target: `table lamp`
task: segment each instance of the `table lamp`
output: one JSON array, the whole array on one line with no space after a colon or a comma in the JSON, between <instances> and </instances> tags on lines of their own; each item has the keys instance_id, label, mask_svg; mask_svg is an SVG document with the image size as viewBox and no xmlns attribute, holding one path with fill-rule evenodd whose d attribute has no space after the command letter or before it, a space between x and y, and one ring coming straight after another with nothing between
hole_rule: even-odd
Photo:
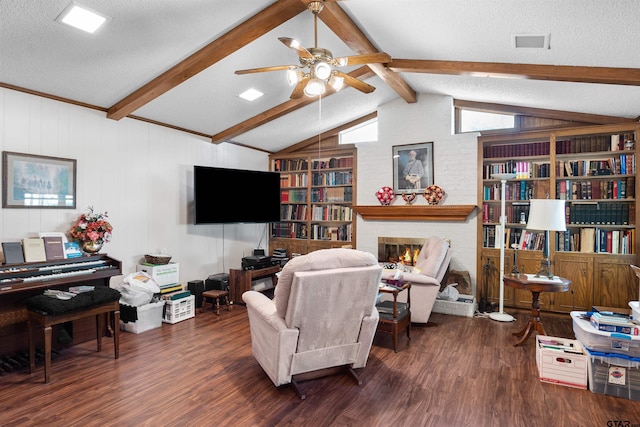
<instances>
[{"instance_id":1,"label":"table lamp","mask_svg":"<svg viewBox=\"0 0 640 427\"><path fill-rule=\"evenodd\" d=\"M526 228L528 230L536 230L545 232L544 240L543 255L540 269L535 277L542 277L552 279L554 276L551 270L550 253L550 231L566 231L565 210L565 200L551 199L530 199L530 205L529 216Z\"/></svg>"}]
</instances>

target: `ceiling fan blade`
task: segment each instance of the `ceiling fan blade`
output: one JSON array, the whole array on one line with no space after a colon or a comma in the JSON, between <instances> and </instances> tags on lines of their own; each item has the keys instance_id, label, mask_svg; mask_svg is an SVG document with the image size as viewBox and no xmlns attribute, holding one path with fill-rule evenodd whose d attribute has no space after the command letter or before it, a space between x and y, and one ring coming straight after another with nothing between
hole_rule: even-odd
<instances>
[{"instance_id":1,"label":"ceiling fan blade","mask_svg":"<svg viewBox=\"0 0 640 427\"><path fill-rule=\"evenodd\" d=\"M304 89L309 80L309 76L305 75L296 85L290 96L290 99L297 99L301 98L304 94Z\"/></svg>"},{"instance_id":2,"label":"ceiling fan blade","mask_svg":"<svg viewBox=\"0 0 640 427\"><path fill-rule=\"evenodd\" d=\"M291 38L285 37L279 37L279 40L288 47L296 51L300 57L313 59L315 57L304 47L296 40Z\"/></svg>"},{"instance_id":3,"label":"ceiling fan blade","mask_svg":"<svg viewBox=\"0 0 640 427\"><path fill-rule=\"evenodd\" d=\"M386 53L380 52L378 53L366 54L351 56L336 58L334 60L337 66L342 66L355 65L375 63L387 63L391 61L391 57Z\"/></svg>"},{"instance_id":4,"label":"ceiling fan blade","mask_svg":"<svg viewBox=\"0 0 640 427\"><path fill-rule=\"evenodd\" d=\"M298 68L298 66L294 65L284 65L280 66L275 66L258 68L239 70L235 71L235 74L246 74L264 72L274 71L287 70L292 70Z\"/></svg>"},{"instance_id":5,"label":"ceiling fan blade","mask_svg":"<svg viewBox=\"0 0 640 427\"><path fill-rule=\"evenodd\" d=\"M370 93L375 91L375 87L368 84L349 75L339 71L335 71L336 75L343 78L344 83L364 93Z\"/></svg>"}]
</instances>

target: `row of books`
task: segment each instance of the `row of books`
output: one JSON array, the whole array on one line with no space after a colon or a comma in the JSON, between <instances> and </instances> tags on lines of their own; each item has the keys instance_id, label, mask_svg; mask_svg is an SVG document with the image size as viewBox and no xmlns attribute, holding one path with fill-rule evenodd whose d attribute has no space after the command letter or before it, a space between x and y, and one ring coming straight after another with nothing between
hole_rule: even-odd
<instances>
[{"instance_id":1,"label":"row of books","mask_svg":"<svg viewBox=\"0 0 640 427\"><path fill-rule=\"evenodd\" d=\"M308 219L308 206L305 204L282 204L280 208L280 216L281 220L295 220L302 221Z\"/></svg>"},{"instance_id":2,"label":"row of books","mask_svg":"<svg viewBox=\"0 0 640 427\"><path fill-rule=\"evenodd\" d=\"M327 188L311 188L311 202L351 202L353 199L353 187L331 187Z\"/></svg>"},{"instance_id":3,"label":"row of books","mask_svg":"<svg viewBox=\"0 0 640 427\"><path fill-rule=\"evenodd\" d=\"M274 171L306 171L308 168L308 164L307 160L303 159L275 159L274 162Z\"/></svg>"},{"instance_id":4,"label":"row of books","mask_svg":"<svg viewBox=\"0 0 640 427\"><path fill-rule=\"evenodd\" d=\"M524 161L508 160L503 162L487 164L483 166L483 179L494 179L493 174L506 173L515 173L516 175L515 179L541 178L550 177L550 163Z\"/></svg>"},{"instance_id":5,"label":"row of books","mask_svg":"<svg viewBox=\"0 0 640 427\"><path fill-rule=\"evenodd\" d=\"M288 190L281 190L281 202L287 203L288 202L303 202L303 203L307 201L307 189L290 189Z\"/></svg>"},{"instance_id":6,"label":"row of books","mask_svg":"<svg viewBox=\"0 0 640 427\"><path fill-rule=\"evenodd\" d=\"M516 223L527 224L529 213L530 208L529 204L515 204L505 205L505 214L507 223ZM483 223L500 223L500 218L501 210L500 206L484 203L482 213L482 219Z\"/></svg>"},{"instance_id":7,"label":"row of books","mask_svg":"<svg viewBox=\"0 0 640 427\"><path fill-rule=\"evenodd\" d=\"M635 197L635 177L627 177L618 179L604 180L573 181L565 180L556 181L556 193L559 199L569 200L612 199L631 199Z\"/></svg>"},{"instance_id":8,"label":"row of books","mask_svg":"<svg viewBox=\"0 0 640 427\"><path fill-rule=\"evenodd\" d=\"M568 230L564 232L556 232L556 251L568 251L588 253L631 254L635 254L635 229L615 230L610 230L591 228L583 228L579 230Z\"/></svg>"},{"instance_id":9,"label":"row of books","mask_svg":"<svg viewBox=\"0 0 640 427\"><path fill-rule=\"evenodd\" d=\"M556 154L594 153L614 151L633 150L635 142L633 133L625 133L627 134L597 135L576 136L571 138L566 138L556 141ZM536 142L520 144L504 144L488 145L483 148L483 158L489 158L522 157L527 156L544 156L550 154L550 141L544 141L542 142Z\"/></svg>"},{"instance_id":10,"label":"row of books","mask_svg":"<svg viewBox=\"0 0 640 427\"><path fill-rule=\"evenodd\" d=\"M352 241L352 224L346 224L336 227L328 226L317 224L312 224L310 238L314 240L347 241Z\"/></svg>"},{"instance_id":11,"label":"row of books","mask_svg":"<svg viewBox=\"0 0 640 427\"><path fill-rule=\"evenodd\" d=\"M634 136L631 132L626 134L598 135L593 135L577 136L572 138L559 140L556 141L556 154L587 153L613 151L621 151L630 148L634 142Z\"/></svg>"},{"instance_id":12,"label":"row of books","mask_svg":"<svg viewBox=\"0 0 640 427\"><path fill-rule=\"evenodd\" d=\"M62 236L45 236L43 237L24 238L21 242L2 242L2 246L5 264L18 264L26 262L41 262L80 257L82 256L82 251L78 242L65 242Z\"/></svg>"},{"instance_id":13,"label":"row of books","mask_svg":"<svg viewBox=\"0 0 640 427\"><path fill-rule=\"evenodd\" d=\"M544 232L530 231L519 228L512 228L506 227L504 237L505 247L509 248L513 248L514 244L520 250L542 250L544 242ZM492 248L500 248L500 225L487 225L483 227L483 247Z\"/></svg>"},{"instance_id":14,"label":"row of books","mask_svg":"<svg viewBox=\"0 0 640 427\"><path fill-rule=\"evenodd\" d=\"M340 158L335 158L316 160L312 160L312 169L321 169L340 168L344 168L353 167L353 157L344 157Z\"/></svg>"},{"instance_id":15,"label":"row of books","mask_svg":"<svg viewBox=\"0 0 640 427\"><path fill-rule=\"evenodd\" d=\"M313 206L312 211L312 220L323 221L351 221L353 216L353 212L351 207L347 206L339 205L325 205L323 206Z\"/></svg>"},{"instance_id":16,"label":"row of books","mask_svg":"<svg viewBox=\"0 0 640 427\"><path fill-rule=\"evenodd\" d=\"M587 176L636 174L636 163L635 154L621 154L617 156L604 159L577 160L569 161L556 161L556 177Z\"/></svg>"},{"instance_id":17,"label":"row of books","mask_svg":"<svg viewBox=\"0 0 640 427\"><path fill-rule=\"evenodd\" d=\"M578 225L629 225L631 220L630 216L631 208L629 203L609 202L594 202L592 203L567 204L565 208L567 224Z\"/></svg>"},{"instance_id":18,"label":"row of books","mask_svg":"<svg viewBox=\"0 0 640 427\"><path fill-rule=\"evenodd\" d=\"M546 194L548 191L548 180L542 181L510 181L505 184L505 200L529 200L533 198L546 198ZM483 188L483 200L500 200L501 196L501 183L494 183L496 184L484 185Z\"/></svg>"},{"instance_id":19,"label":"row of books","mask_svg":"<svg viewBox=\"0 0 640 427\"><path fill-rule=\"evenodd\" d=\"M308 183L308 174L285 174L280 177L280 188L293 187L306 187Z\"/></svg>"},{"instance_id":20,"label":"row of books","mask_svg":"<svg viewBox=\"0 0 640 427\"><path fill-rule=\"evenodd\" d=\"M312 185L318 186L320 185L324 186L343 185L348 185L352 184L353 180L353 175L351 171L336 171L334 172L314 172L312 175Z\"/></svg>"}]
</instances>

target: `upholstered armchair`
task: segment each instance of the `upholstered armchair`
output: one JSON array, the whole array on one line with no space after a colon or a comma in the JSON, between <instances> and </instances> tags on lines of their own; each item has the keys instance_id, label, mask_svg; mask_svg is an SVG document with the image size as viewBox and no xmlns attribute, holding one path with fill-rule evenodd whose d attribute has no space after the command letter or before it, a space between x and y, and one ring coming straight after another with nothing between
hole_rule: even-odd
<instances>
[{"instance_id":1,"label":"upholstered armchair","mask_svg":"<svg viewBox=\"0 0 640 427\"><path fill-rule=\"evenodd\" d=\"M420 251L415 265L407 271L400 271L402 280L412 282L411 293L411 315L412 323L420 323L429 324L430 315L434 304L440 290L441 283L447 271L452 255L452 250L445 239L433 236L428 238ZM384 269L382 278L393 278L399 269ZM406 292L401 292L398 297L398 301L406 302ZM382 300L390 298L388 294L382 294Z\"/></svg>"},{"instance_id":2,"label":"upholstered armchair","mask_svg":"<svg viewBox=\"0 0 640 427\"><path fill-rule=\"evenodd\" d=\"M365 367L378 322L378 313L375 306L382 270L373 254L350 249L337 248L320 250L291 259L280 273L273 300L256 291L245 292L242 296L248 311L253 355L275 386L291 384L301 398L305 398L297 382L345 370L361 384L354 370Z\"/></svg>"}]
</instances>

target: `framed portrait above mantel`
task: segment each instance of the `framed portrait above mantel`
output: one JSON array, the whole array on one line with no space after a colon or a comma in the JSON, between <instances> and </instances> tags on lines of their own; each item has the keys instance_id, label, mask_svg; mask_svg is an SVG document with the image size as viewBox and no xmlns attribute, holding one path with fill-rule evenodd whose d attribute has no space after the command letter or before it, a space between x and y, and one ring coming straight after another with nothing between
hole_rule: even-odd
<instances>
[{"instance_id":1,"label":"framed portrait above mantel","mask_svg":"<svg viewBox=\"0 0 640 427\"><path fill-rule=\"evenodd\" d=\"M76 209L76 160L54 157L3 151L2 178L2 208L59 208Z\"/></svg>"},{"instance_id":2,"label":"framed portrait above mantel","mask_svg":"<svg viewBox=\"0 0 640 427\"><path fill-rule=\"evenodd\" d=\"M393 146L393 189L396 194L412 192L420 193L426 188L434 183L433 170L433 142L427 142L414 144Z\"/></svg>"}]
</instances>

